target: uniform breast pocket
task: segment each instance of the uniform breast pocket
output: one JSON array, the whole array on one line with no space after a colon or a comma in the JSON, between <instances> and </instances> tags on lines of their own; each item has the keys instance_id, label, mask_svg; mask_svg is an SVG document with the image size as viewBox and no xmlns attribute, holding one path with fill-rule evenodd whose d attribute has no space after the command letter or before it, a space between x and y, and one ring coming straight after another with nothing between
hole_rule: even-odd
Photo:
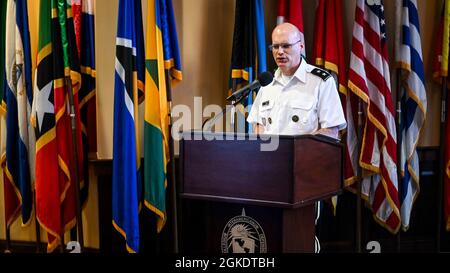
<instances>
[{"instance_id":1,"label":"uniform breast pocket","mask_svg":"<svg viewBox=\"0 0 450 273\"><path fill-rule=\"evenodd\" d=\"M296 131L296 132L304 134L311 133L316 129L317 118L316 110L314 106L314 100L306 98L302 99L291 100L289 103L289 121L290 127Z\"/></svg>"},{"instance_id":2,"label":"uniform breast pocket","mask_svg":"<svg viewBox=\"0 0 450 273\"><path fill-rule=\"evenodd\" d=\"M274 105L273 106L273 101L265 101L261 104L260 109L260 118L262 125L263 125L267 128L271 123L272 119L271 121L270 115Z\"/></svg>"}]
</instances>

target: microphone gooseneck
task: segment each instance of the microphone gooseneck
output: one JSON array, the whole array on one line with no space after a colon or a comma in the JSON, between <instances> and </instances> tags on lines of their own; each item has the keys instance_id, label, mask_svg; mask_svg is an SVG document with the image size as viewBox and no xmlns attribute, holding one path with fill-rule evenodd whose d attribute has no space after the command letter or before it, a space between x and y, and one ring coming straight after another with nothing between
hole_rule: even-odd
<instances>
[{"instance_id":1,"label":"microphone gooseneck","mask_svg":"<svg viewBox=\"0 0 450 273\"><path fill-rule=\"evenodd\" d=\"M272 82L273 80L273 76L270 72L266 71L266 72L261 73L258 78L258 79L238 90L231 95L225 100L230 101L236 101L241 99L246 96L252 91L256 90L262 86L266 86Z\"/></svg>"}]
</instances>

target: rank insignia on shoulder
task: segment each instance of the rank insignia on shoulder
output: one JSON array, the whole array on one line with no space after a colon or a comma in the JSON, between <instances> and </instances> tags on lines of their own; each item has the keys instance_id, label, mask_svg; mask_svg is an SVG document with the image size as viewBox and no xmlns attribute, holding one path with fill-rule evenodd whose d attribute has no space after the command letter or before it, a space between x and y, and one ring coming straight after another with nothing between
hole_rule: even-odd
<instances>
[{"instance_id":1,"label":"rank insignia on shoulder","mask_svg":"<svg viewBox=\"0 0 450 273\"><path fill-rule=\"evenodd\" d=\"M270 102L268 101L266 101L262 103L262 106L268 106Z\"/></svg>"},{"instance_id":2,"label":"rank insignia on shoulder","mask_svg":"<svg viewBox=\"0 0 450 273\"><path fill-rule=\"evenodd\" d=\"M312 74L317 76L321 78L324 82L325 81L332 76L331 75L331 74L325 70L318 68L316 68L311 71Z\"/></svg>"}]
</instances>

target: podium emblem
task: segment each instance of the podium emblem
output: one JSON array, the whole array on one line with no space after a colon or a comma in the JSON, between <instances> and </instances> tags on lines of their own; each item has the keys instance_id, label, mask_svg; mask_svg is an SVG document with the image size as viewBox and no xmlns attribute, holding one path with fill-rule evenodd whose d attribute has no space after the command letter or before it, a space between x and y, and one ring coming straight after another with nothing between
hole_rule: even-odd
<instances>
[{"instance_id":1,"label":"podium emblem","mask_svg":"<svg viewBox=\"0 0 450 273\"><path fill-rule=\"evenodd\" d=\"M221 246L222 253L267 253L266 237L262 228L257 221L252 218L245 215L245 209L242 210L242 215L234 217L228 221L222 233Z\"/></svg>"}]
</instances>

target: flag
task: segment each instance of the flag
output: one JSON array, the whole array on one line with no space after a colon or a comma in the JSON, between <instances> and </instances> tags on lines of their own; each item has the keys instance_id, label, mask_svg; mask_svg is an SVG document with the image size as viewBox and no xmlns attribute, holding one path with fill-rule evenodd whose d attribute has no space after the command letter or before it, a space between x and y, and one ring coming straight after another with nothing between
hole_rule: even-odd
<instances>
[{"instance_id":1,"label":"flag","mask_svg":"<svg viewBox=\"0 0 450 273\"><path fill-rule=\"evenodd\" d=\"M20 178L16 176L14 179L8 169L12 169L13 173L15 174L16 165L14 163L14 151L12 150L13 144L11 141L11 136L16 137L18 133L18 129L17 126L13 127L17 123L12 123L12 119L17 118L17 100L11 101L15 95L14 93L16 85L13 78L17 74L12 71L15 66L15 35L16 21L15 2L11 1L3 1L7 3L7 7L5 25L5 52L4 85L4 93L2 105L4 105L4 109L6 112L6 118L2 133L6 134L4 155L2 153L2 163L4 187L5 209L5 218L6 226L9 227L18 217L22 203L20 188L20 181L14 181ZM10 100L9 105L10 110L8 112L8 99ZM7 161L9 155L9 165ZM9 141L9 148L8 145L8 139Z\"/></svg>"},{"instance_id":2,"label":"flag","mask_svg":"<svg viewBox=\"0 0 450 273\"><path fill-rule=\"evenodd\" d=\"M5 39L6 23L6 19L7 1L0 1L0 104L1 102L0 109L0 115L4 114L6 109L4 107L3 102L4 94L5 72ZM3 156L3 151L0 155L1 156ZM6 145L6 141L5 139L5 143Z\"/></svg>"},{"instance_id":3,"label":"flag","mask_svg":"<svg viewBox=\"0 0 450 273\"><path fill-rule=\"evenodd\" d=\"M444 39L443 35L444 35L445 12L445 4L447 1L444 2L444 7L442 11L441 18L439 22L438 28L436 36L437 38L435 44L435 51L436 55L434 56L433 65L433 79L438 83L442 83L442 77L447 77L448 71L448 63L443 62L443 54L446 54L443 50L444 44Z\"/></svg>"},{"instance_id":4,"label":"flag","mask_svg":"<svg viewBox=\"0 0 450 273\"><path fill-rule=\"evenodd\" d=\"M339 92L342 106L346 115L346 101L348 93L347 90L347 69L345 59L342 14L342 0L318 0L317 4L315 22L314 45L313 57L316 65L324 68L330 71L336 76L337 84L339 87ZM345 185L350 185L355 178L352 171L346 171L345 181ZM346 150L346 158L349 159L350 150ZM354 131L354 127L349 126L346 130ZM351 168L351 165L345 164L346 166Z\"/></svg>"},{"instance_id":5,"label":"flag","mask_svg":"<svg viewBox=\"0 0 450 273\"><path fill-rule=\"evenodd\" d=\"M75 26L81 23L81 27L75 27L75 31L82 31L79 35L82 46L80 49L80 55L81 85L79 92L79 104L81 121L83 149L83 157L84 183L80 190L80 198L82 203L85 204L88 195L89 175L89 171L88 167L89 157L97 158L97 143L96 92L96 78L95 55L95 17L94 0L83 0L81 8L81 22L76 22L74 15L74 20Z\"/></svg>"},{"instance_id":6,"label":"flag","mask_svg":"<svg viewBox=\"0 0 450 273\"><path fill-rule=\"evenodd\" d=\"M80 186L80 196L81 204L85 204L87 200L89 184L89 168L88 170L89 157L96 158L97 147L96 124L95 80L96 76L95 65L95 45L94 16L94 0L71 0L72 8L73 22L78 55L80 65L81 83L78 94L80 123L82 136L82 148L83 158L82 162L83 176L82 182Z\"/></svg>"},{"instance_id":7,"label":"flag","mask_svg":"<svg viewBox=\"0 0 450 273\"><path fill-rule=\"evenodd\" d=\"M67 0L57 0L58 8L56 21L59 25L54 24L55 29L59 31L59 38L56 34L55 45L55 55L58 59L56 68L57 81L58 83L55 87L55 102L56 122L58 149L58 154L60 169L60 178L65 184L65 190L62 195L64 199L62 204L64 232L73 227L76 220L76 206L77 202L75 192L78 183L80 184L80 188L84 188L83 155L81 129L81 122L79 110L78 92L80 88L81 80L80 68L73 21L71 5ZM69 111L69 98L68 100L69 87L66 78L70 80L72 87L75 119L77 150L77 162L74 161L74 148L72 144L72 137L71 119ZM78 164L78 171L75 167L76 163ZM61 64L60 60L62 60L63 68ZM52 21L55 22L55 17ZM75 174L76 170L79 173ZM63 74L60 74L61 70Z\"/></svg>"},{"instance_id":8,"label":"flag","mask_svg":"<svg viewBox=\"0 0 450 273\"><path fill-rule=\"evenodd\" d=\"M282 23L288 22L294 25L299 29L302 42L305 44L304 34L303 15L302 0L278 0L277 26ZM306 56L305 45L301 53L305 58Z\"/></svg>"},{"instance_id":9,"label":"flag","mask_svg":"<svg viewBox=\"0 0 450 273\"><path fill-rule=\"evenodd\" d=\"M71 0L72 12L73 16L74 28L76 38L76 42L78 55L80 58L81 54L81 45L82 27L83 7L85 6L84 2L88 2L87 3L86 5L90 5L92 1L86 0Z\"/></svg>"},{"instance_id":10,"label":"flag","mask_svg":"<svg viewBox=\"0 0 450 273\"><path fill-rule=\"evenodd\" d=\"M0 1L0 153L1 161L0 163L3 170L6 163L6 103L4 99L4 95L6 87L5 84L6 77L5 72L5 41L6 21L6 17L7 1ZM6 212L5 218L8 218L7 214L11 214L11 212ZM7 191L4 185L4 193L8 192ZM5 204L12 201L5 200ZM5 186L5 179L2 180ZM17 197L13 200L17 201ZM5 197L7 196L5 193Z\"/></svg>"},{"instance_id":11,"label":"flag","mask_svg":"<svg viewBox=\"0 0 450 273\"><path fill-rule=\"evenodd\" d=\"M7 134L6 139L6 161L4 167L6 223L9 227L21 211L22 215L22 225L28 225L31 218L32 204L32 179L34 179L34 134L29 121L31 113L32 96L30 38L28 26L28 16L26 0L8 1L6 40L6 81L7 81L5 93L6 107L6 130Z\"/></svg>"},{"instance_id":12,"label":"flag","mask_svg":"<svg viewBox=\"0 0 450 273\"><path fill-rule=\"evenodd\" d=\"M75 94L79 88L80 77L76 67L78 62L71 57L77 54L74 39L73 21L71 22L71 9L65 0L40 1L40 12L38 58L35 82L35 93L33 103L33 111L32 121L35 127L36 135L36 190L37 216L40 223L48 233L48 252L53 251L60 243L63 235L75 225L76 221L75 217L76 213L75 186L78 182L74 178L72 151L71 142L71 125L67 109L67 87L65 83L65 75L70 76ZM77 142L81 142L81 135L77 133ZM82 153L79 153L78 161L82 160ZM76 124L79 129L79 120ZM76 95L74 101L76 106Z\"/></svg>"},{"instance_id":13,"label":"flag","mask_svg":"<svg viewBox=\"0 0 450 273\"><path fill-rule=\"evenodd\" d=\"M347 71L344 52L343 24L342 19L342 4L341 0L318 0L316 10L315 25L313 58L316 65L324 68L330 71L335 75L339 88L339 92L342 106L346 115L347 78ZM345 178L345 186L351 183L352 175L347 175ZM336 213L337 200L337 196L332 199L334 210ZM345 151L345 157L348 161L350 158L350 152L347 148ZM345 165L346 169L352 166L347 161ZM354 128L350 126L349 130L354 130ZM345 174L349 174L346 170Z\"/></svg>"},{"instance_id":14,"label":"flag","mask_svg":"<svg viewBox=\"0 0 450 273\"><path fill-rule=\"evenodd\" d=\"M419 179L420 175L419 168L419 160L416 148L418 144L420 134L425 120L427 107L427 102L425 86L425 79L423 63L417 0L397 0L396 5L397 22L396 29L396 62L401 70L402 78L400 93L401 109L400 137L401 153L399 158L401 167L400 196L402 223L402 228L406 231L409 227L411 211L415 200L420 190Z\"/></svg>"},{"instance_id":15,"label":"flag","mask_svg":"<svg viewBox=\"0 0 450 273\"><path fill-rule=\"evenodd\" d=\"M437 36L437 40L435 44L435 50L436 54L434 58L433 67L433 77L435 81L442 84L442 78L448 77L448 65L449 49L450 27L450 1L446 0L444 3L444 7L441 20L439 24ZM444 195L443 199L444 213L444 221L446 226L446 230L450 232L450 139L450 113L447 101L445 133L444 169L444 177L443 181L444 185ZM448 91L448 83L447 85L447 93Z\"/></svg>"},{"instance_id":16,"label":"flag","mask_svg":"<svg viewBox=\"0 0 450 273\"><path fill-rule=\"evenodd\" d=\"M316 11L314 45L313 59L315 60L315 64L329 70L337 75L339 89L341 96L341 101L345 110L345 96L347 92L346 65L345 66L344 45L342 13L342 0L318 0L318 5Z\"/></svg>"},{"instance_id":17,"label":"flag","mask_svg":"<svg viewBox=\"0 0 450 273\"><path fill-rule=\"evenodd\" d=\"M442 45L442 49L441 70L441 76L446 77L448 76L448 69L449 61L448 59L450 50L448 44L449 46L450 30L450 2L447 0L445 2L444 10L443 25Z\"/></svg>"},{"instance_id":18,"label":"flag","mask_svg":"<svg viewBox=\"0 0 450 273\"><path fill-rule=\"evenodd\" d=\"M347 125L345 138L346 148L344 154L344 186L349 190L356 193L356 189L353 187L355 182L357 181L358 163L359 156L358 151L358 137L357 133L358 109L358 96L352 92L348 92L348 89L344 90L341 84L342 80L348 81L343 74L338 78L340 95L341 94L345 93L345 104L343 107L346 117ZM331 42L322 43L324 48L333 47ZM329 36L333 37L334 35L331 30ZM339 3L336 2L337 7L335 8L339 9ZM328 7L327 11L329 11L333 7ZM331 21L328 26L334 25ZM317 8L320 9L320 2ZM323 25L327 26L327 25L324 21ZM316 63L321 61L316 59ZM338 19L338 23L342 20ZM321 12L325 14L325 11ZM339 45L343 45L340 42ZM335 54L329 54L332 56ZM339 13L335 12L339 15Z\"/></svg>"},{"instance_id":19,"label":"flag","mask_svg":"<svg viewBox=\"0 0 450 273\"><path fill-rule=\"evenodd\" d=\"M159 0L160 16L160 21L161 25L160 28L162 32L162 37L164 53L164 65L165 69L169 70L170 74L172 77L171 84L175 85L182 80L182 68L181 63L180 50L178 44L178 39L176 27L176 23L173 6L172 0Z\"/></svg>"},{"instance_id":20,"label":"flag","mask_svg":"<svg viewBox=\"0 0 450 273\"><path fill-rule=\"evenodd\" d=\"M236 0L235 21L233 39L233 43L231 67L231 80L235 80L238 85L245 81L249 83L254 81L257 77L257 75L267 70L265 33L264 18L264 6L262 0ZM249 112L253 103L253 96L248 96L248 99L243 104L248 107ZM252 131L251 125L247 123L248 127L247 130Z\"/></svg>"},{"instance_id":21,"label":"flag","mask_svg":"<svg viewBox=\"0 0 450 273\"><path fill-rule=\"evenodd\" d=\"M240 79L249 82L253 81L254 77L254 71L255 53L253 41L254 41L253 15L252 2L247 0L237 0L235 8L235 20L233 40L232 59L231 65L232 67L231 79Z\"/></svg>"},{"instance_id":22,"label":"flag","mask_svg":"<svg viewBox=\"0 0 450 273\"><path fill-rule=\"evenodd\" d=\"M128 252L139 252L139 232L138 209L139 202L138 193L138 182L140 158L138 155L138 144L139 144L137 131L138 115L138 94L136 21L136 11L141 4L141 1L125 0L119 0L119 11L117 27L116 46L115 79L114 102L113 154L112 206L113 208L112 216L113 225L118 232L125 238Z\"/></svg>"},{"instance_id":23,"label":"flag","mask_svg":"<svg viewBox=\"0 0 450 273\"><path fill-rule=\"evenodd\" d=\"M447 231L450 231L450 109L449 104L447 101L446 118L446 130L445 134L446 138L445 151L445 161L446 165L445 167L444 188L444 208L446 228Z\"/></svg>"},{"instance_id":24,"label":"flag","mask_svg":"<svg viewBox=\"0 0 450 273\"><path fill-rule=\"evenodd\" d=\"M444 210L445 216L444 220L446 224L446 230L450 232L450 139L450 110L448 106L448 98L446 105L447 106L446 113L447 113L446 120L446 130L445 134L446 138L445 151L445 172L446 176L444 178ZM450 0L445 0L444 20L442 48L442 52L441 75L444 77L448 77L448 68L449 52L450 24Z\"/></svg>"},{"instance_id":25,"label":"flag","mask_svg":"<svg viewBox=\"0 0 450 273\"><path fill-rule=\"evenodd\" d=\"M47 231L48 239L47 251L51 252L57 247L61 239L61 217L60 204L62 199L59 179L58 154L58 148L56 140L56 132L55 99L53 86L58 84L54 75L55 65L55 61L54 46L52 39L56 34L52 26L52 8L56 8L53 1L41 1L39 9L39 31L37 64L33 99L32 121L35 128L36 140L36 210L37 218L41 226Z\"/></svg>"},{"instance_id":26,"label":"flag","mask_svg":"<svg viewBox=\"0 0 450 273\"><path fill-rule=\"evenodd\" d=\"M266 71L267 70L266 49L265 28L264 9L264 5L262 0L254 0L255 20L255 27L257 58L257 71L256 75Z\"/></svg>"},{"instance_id":27,"label":"flag","mask_svg":"<svg viewBox=\"0 0 450 273\"><path fill-rule=\"evenodd\" d=\"M136 67L137 71L138 91L138 98L139 104L143 102L144 98L145 90L145 54L144 39L143 24L142 13L142 9L141 5L135 4L135 14L136 18L133 20L135 24L136 36ZM142 150L139 148L138 153ZM140 154L138 154L139 159L140 158Z\"/></svg>"},{"instance_id":28,"label":"flag","mask_svg":"<svg viewBox=\"0 0 450 273\"><path fill-rule=\"evenodd\" d=\"M147 18L146 49L146 82L144 135L145 139L144 150L145 165L144 168L144 205L158 216L157 223L157 232L161 231L167 219L166 208L167 166L170 160L169 147L169 106L167 100L167 89L165 73L165 69L169 70L174 82L182 81L181 63L173 8L171 0L153 0L148 2Z\"/></svg>"},{"instance_id":29,"label":"flag","mask_svg":"<svg viewBox=\"0 0 450 273\"><path fill-rule=\"evenodd\" d=\"M145 120L144 127L144 156L145 160L144 173L145 188L144 201L145 206L152 211L158 216L157 225L157 231L160 232L166 221L166 207L165 190L167 186L167 164L169 160L169 148L168 143L169 139L168 122L168 111L164 65L164 58L161 17L161 0L149 0L148 5L147 17L146 70Z\"/></svg>"},{"instance_id":30,"label":"flag","mask_svg":"<svg viewBox=\"0 0 450 273\"><path fill-rule=\"evenodd\" d=\"M375 220L391 232L396 234L400 227L400 220L397 171L396 164L397 159L396 150L396 136L395 115L391 92L390 75L388 61L388 51L386 39L386 28L383 1L358 0L356 6L348 85L350 90L362 100L365 114L364 131L359 164L365 172L362 184L362 193L373 213Z\"/></svg>"}]
</instances>

